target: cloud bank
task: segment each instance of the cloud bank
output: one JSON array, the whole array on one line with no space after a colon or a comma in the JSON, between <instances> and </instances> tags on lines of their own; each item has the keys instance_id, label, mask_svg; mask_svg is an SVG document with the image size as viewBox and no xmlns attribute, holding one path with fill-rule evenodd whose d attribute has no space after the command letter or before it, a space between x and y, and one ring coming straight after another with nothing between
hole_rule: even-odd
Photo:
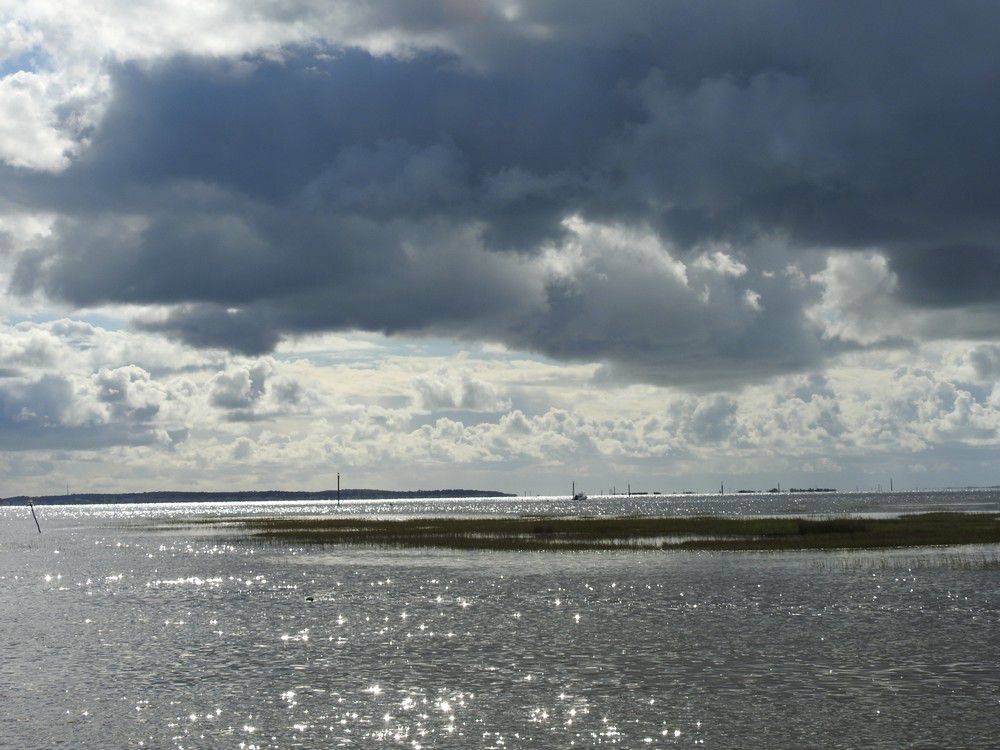
<instances>
[{"instance_id":1,"label":"cloud bank","mask_svg":"<svg viewBox=\"0 0 1000 750\"><path fill-rule=\"evenodd\" d=\"M356 329L495 342L562 360L600 362L609 377L695 387L727 387L813 367L843 350L887 342L855 330L859 291L838 286L835 269L873 257L889 282L866 284L871 305L923 314L923 324L900 339L960 334L993 339L998 329L995 276L1000 199L993 141L1000 117L994 46L1000 15L992 4L968 3L942 11L932 4L729 3L605 4L380 3L379 9L268 4L253 22L236 23L218 39L195 13L179 16L158 42L135 32L137 15L109 3L92 11L112 20L107 38L88 43L82 29L35 6L5 30L9 72L0 83L33 126L2 138L2 196L9 209L53 214L52 231L13 258L9 288L78 307L117 304L159 307L140 324L194 345L260 355L282 340L309 332ZM934 322L935 313L974 308L967 331ZM89 76L106 82L69 96ZM235 8L219 4L216 21L233 18Z\"/></svg>"},{"instance_id":2,"label":"cloud bank","mask_svg":"<svg viewBox=\"0 0 1000 750\"><path fill-rule=\"evenodd\" d=\"M443 486L458 476L473 484L517 491L563 491L568 472L593 491L630 482L635 489L679 490L716 488L721 475L732 486L768 488L777 481L851 488L894 475L899 486L954 483L968 476L991 476L1000 428L1000 346L947 346L922 353L923 367L912 366L901 351L887 357L855 353L824 373L780 376L736 393L694 393L649 386L608 387L594 382L592 365L575 367L484 352L392 354L387 339L339 349L335 359L325 363L285 355L250 358L186 349L154 335L116 332L80 322L22 323L0 332L0 355L8 366L0 376L0 462L7 484L35 492L60 492L66 482L99 490L163 487L219 489L260 486L314 489L334 486L338 470L357 484Z\"/></svg>"}]
</instances>

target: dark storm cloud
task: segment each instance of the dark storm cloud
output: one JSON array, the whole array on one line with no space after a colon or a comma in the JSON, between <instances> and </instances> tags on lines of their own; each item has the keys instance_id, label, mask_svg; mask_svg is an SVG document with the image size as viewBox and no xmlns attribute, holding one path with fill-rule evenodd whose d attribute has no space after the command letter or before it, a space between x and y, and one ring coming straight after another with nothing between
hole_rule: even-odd
<instances>
[{"instance_id":1,"label":"dark storm cloud","mask_svg":"<svg viewBox=\"0 0 1000 750\"><path fill-rule=\"evenodd\" d=\"M90 147L63 179L82 184L154 186L172 180L197 180L269 202L314 199L324 208L381 216L442 210L450 214L470 200L487 198L480 190L507 170L520 169L530 174L552 174L577 165L581 156L594 151L637 109L623 91L614 94L619 82L628 78L628 62L608 53L591 57L583 50L540 50L529 76L463 70L455 57L429 53L406 60L374 57L361 51L291 51L283 62L260 60L228 61L177 59L156 67L125 66L115 71L115 99ZM370 201L372 188L389 190Z\"/></svg>"},{"instance_id":2,"label":"dark storm cloud","mask_svg":"<svg viewBox=\"0 0 1000 750\"><path fill-rule=\"evenodd\" d=\"M894 259L893 267L899 279L901 295L912 305L932 307L955 307L997 301L1000 297L1000 241L995 247L985 247L964 245L913 249L898 253Z\"/></svg>"},{"instance_id":3,"label":"dark storm cloud","mask_svg":"<svg viewBox=\"0 0 1000 750\"><path fill-rule=\"evenodd\" d=\"M148 325L200 346L224 346L250 354L270 350L284 335L332 329L427 332L498 341L569 360L603 361L612 375L656 382L733 383L811 366L832 349L810 328L803 310L816 293L771 274L790 259L834 247L885 252L899 279L898 296L910 304L936 307L998 302L996 248L1000 247L1000 149L1000 83L995 42L1000 36L1000 11L993 3L633 3L574 3L534 3L514 22L484 12L460 17L407 3L381 5L358 20L368 31L441 33L454 51L392 57L323 46L284 51L282 59L179 59L114 67L111 108L74 164L58 176L6 172L1 183L7 199L64 214L55 236L20 258L13 287L82 305L127 302L172 305L168 318ZM650 262L610 243L570 278L533 278L530 264L548 244L572 238L564 220L574 214L588 221L649 228L688 263L710 242L731 242L751 272L714 280L692 273L684 284L628 264ZM783 238L788 252L767 247L770 237Z\"/></svg>"}]
</instances>

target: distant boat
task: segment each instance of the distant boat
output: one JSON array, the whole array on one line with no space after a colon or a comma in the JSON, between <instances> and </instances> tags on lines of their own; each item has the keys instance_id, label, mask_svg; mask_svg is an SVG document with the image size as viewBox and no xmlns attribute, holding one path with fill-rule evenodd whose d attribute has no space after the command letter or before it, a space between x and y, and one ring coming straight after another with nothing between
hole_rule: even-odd
<instances>
[{"instance_id":1,"label":"distant boat","mask_svg":"<svg viewBox=\"0 0 1000 750\"><path fill-rule=\"evenodd\" d=\"M584 493L577 493L575 490L575 480L572 486L572 500L575 502L584 501L588 499L588 496Z\"/></svg>"}]
</instances>

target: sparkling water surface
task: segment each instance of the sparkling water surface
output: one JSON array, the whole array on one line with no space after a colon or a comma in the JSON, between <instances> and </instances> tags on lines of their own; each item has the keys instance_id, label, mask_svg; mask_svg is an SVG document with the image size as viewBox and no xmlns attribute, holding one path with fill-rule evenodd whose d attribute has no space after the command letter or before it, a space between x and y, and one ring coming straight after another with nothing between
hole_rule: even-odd
<instances>
[{"instance_id":1,"label":"sparkling water surface","mask_svg":"<svg viewBox=\"0 0 1000 750\"><path fill-rule=\"evenodd\" d=\"M991 491L883 494L679 496L592 498L581 508L560 497L477 500L283 503L39 507L40 536L26 507L0 508L0 747L294 748L355 747L455 748L704 746L709 747L992 747L1000 736L1000 548L993 546L862 552L711 553L707 552L486 552L279 546L213 537L201 529L161 529L158 522L197 516L323 514L398 516L557 513L599 515L683 513L853 515L943 510L1000 511L1000 494Z\"/></svg>"}]
</instances>

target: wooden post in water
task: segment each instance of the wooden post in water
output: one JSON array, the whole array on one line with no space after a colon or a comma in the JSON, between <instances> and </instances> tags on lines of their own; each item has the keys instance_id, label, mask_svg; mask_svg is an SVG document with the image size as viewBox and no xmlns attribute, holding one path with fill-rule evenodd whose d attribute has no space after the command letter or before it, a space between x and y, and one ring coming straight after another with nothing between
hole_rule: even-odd
<instances>
[{"instance_id":1,"label":"wooden post in water","mask_svg":"<svg viewBox=\"0 0 1000 750\"><path fill-rule=\"evenodd\" d=\"M29 502L29 506L39 534L41 533L40 526L37 517L34 510L33 503Z\"/></svg>"},{"instance_id":2,"label":"wooden post in water","mask_svg":"<svg viewBox=\"0 0 1000 750\"><path fill-rule=\"evenodd\" d=\"M337 507L339 508L341 503L340 492L340 474L338 471L337 476Z\"/></svg>"}]
</instances>

